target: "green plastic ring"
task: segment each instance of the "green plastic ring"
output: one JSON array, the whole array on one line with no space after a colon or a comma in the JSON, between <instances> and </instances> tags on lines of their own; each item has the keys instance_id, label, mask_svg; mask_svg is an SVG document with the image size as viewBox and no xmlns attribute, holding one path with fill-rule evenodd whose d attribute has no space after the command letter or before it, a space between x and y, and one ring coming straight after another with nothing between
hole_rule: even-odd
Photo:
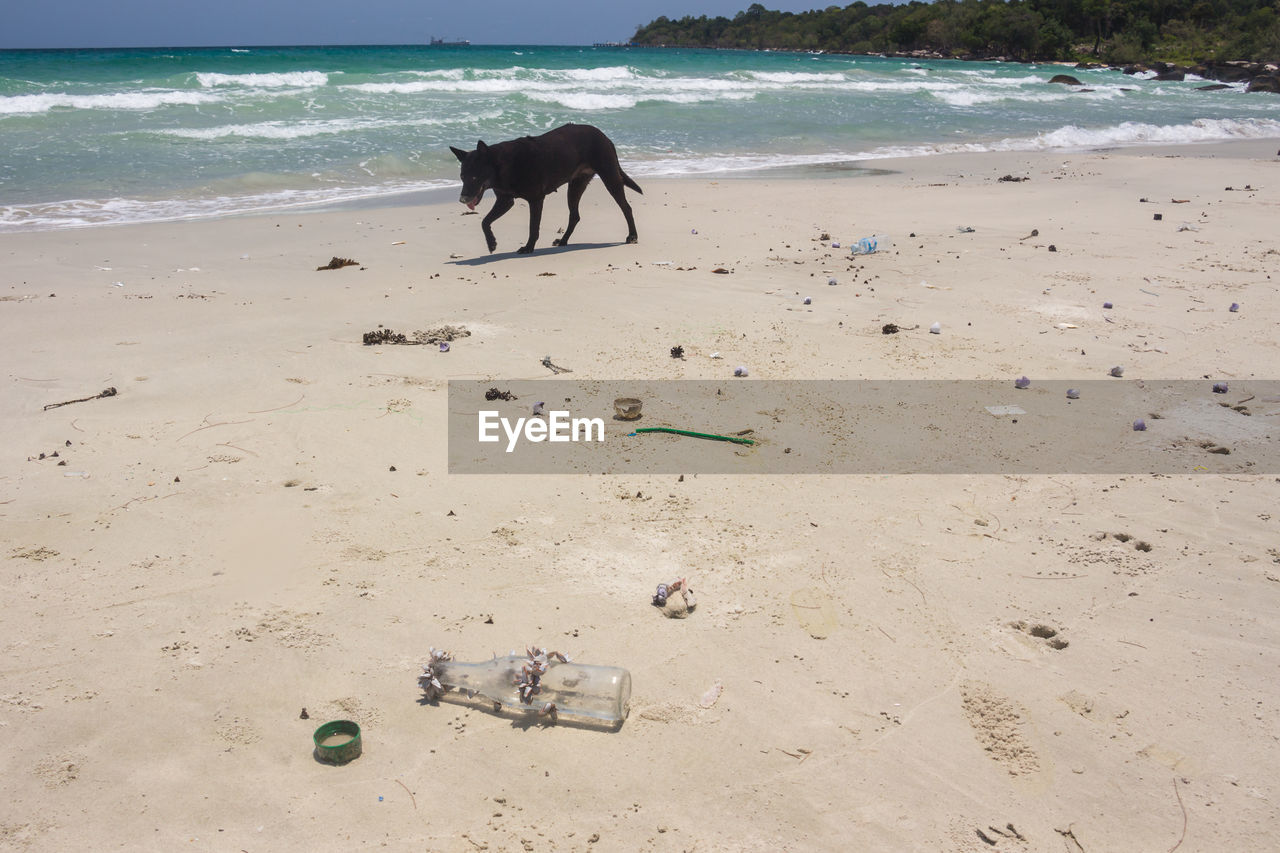
<instances>
[{"instance_id":1,"label":"green plastic ring","mask_svg":"<svg viewBox=\"0 0 1280 853\"><path fill-rule=\"evenodd\" d=\"M349 720L338 720L325 723L314 731L313 740L317 757L322 761L338 765L346 764L359 756L362 751L361 734L359 724ZM335 735L349 735L349 739L343 740L335 739ZM335 742L326 745L325 742L333 738Z\"/></svg>"}]
</instances>

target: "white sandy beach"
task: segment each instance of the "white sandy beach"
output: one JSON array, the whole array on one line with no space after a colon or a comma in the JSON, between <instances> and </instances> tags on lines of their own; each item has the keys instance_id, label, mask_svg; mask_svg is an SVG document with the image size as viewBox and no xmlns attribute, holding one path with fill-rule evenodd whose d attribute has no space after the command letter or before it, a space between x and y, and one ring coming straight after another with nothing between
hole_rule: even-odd
<instances>
[{"instance_id":1,"label":"white sandy beach","mask_svg":"<svg viewBox=\"0 0 1280 853\"><path fill-rule=\"evenodd\" d=\"M1272 142L1091 153L981 154L871 162L873 177L644 180L632 198L640 243L623 246L624 221L599 183L588 188L573 247L550 246L564 219L563 192L548 199L538 252L516 257L528 221L523 203L496 224L500 253L486 255L479 220L457 202L0 235L0 327L3 337L0 577L7 601L0 622L0 850L883 851L1262 851L1280 849L1280 473L1084 476L464 476L447 471L447 381L551 378L544 355L579 379L1099 379L1118 363L1134 378L1252 380L1279 378L1280 154ZM631 715L617 732L548 725L449 701L424 705L416 679L432 645L474 661L530 643L632 672ZM362 725L364 755L340 768L315 761L310 735L322 721L347 718ZM450 349L361 345L366 330L426 330L446 323L469 330ZM699 605L686 619L666 619L648 602L656 583L688 576ZM828 243L890 234L892 250L855 260ZM1280 401L1254 400L1252 418L1270 418ZM780 404L776 423L813 417ZM316 272L335 255L360 265ZM111 387L116 395L49 408ZM1221 436L1168 435L1185 444Z\"/></svg>"}]
</instances>

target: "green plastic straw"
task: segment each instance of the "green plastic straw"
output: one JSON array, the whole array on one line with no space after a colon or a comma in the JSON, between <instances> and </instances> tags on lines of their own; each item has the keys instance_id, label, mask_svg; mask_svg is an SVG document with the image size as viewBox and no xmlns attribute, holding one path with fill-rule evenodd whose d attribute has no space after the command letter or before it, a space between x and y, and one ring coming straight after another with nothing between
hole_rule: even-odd
<instances>
[{"instance_id":1,"label":"green plastic straw","mask_svg":"<svg viewBox=\"0 0 1280 853\"><path fill-rule=\"evenodd\" d=\"M730 442L747 445L754 445L754 440L742 437L705 433L666 427L655 427L653 428L636 428L635 433L666 433L713 440Z\"/></svg>"}]
</instances>

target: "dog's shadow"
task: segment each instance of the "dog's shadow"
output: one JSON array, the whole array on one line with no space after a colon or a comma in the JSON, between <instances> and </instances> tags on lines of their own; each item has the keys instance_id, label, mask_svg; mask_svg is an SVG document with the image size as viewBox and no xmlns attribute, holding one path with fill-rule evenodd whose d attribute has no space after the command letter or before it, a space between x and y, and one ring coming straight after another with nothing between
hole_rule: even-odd
<instances>
[{"instance_id":1,"label":"dog's shadow","mask_svg":"<svg viewBox=\"0 0 1280 853\"><path fill-rule=\"evenodd\" d=\"M624 241L606 243L576 243L565 246L549 246L535 249L531 254L523 255L516 251L498 252L473 258L465 258L455 259L448 262L453 265L466 266L480 266L504 260L519 258L533 258L585 250L599 249L615 246L627 245Z\"/></svg>"}]
</instances>

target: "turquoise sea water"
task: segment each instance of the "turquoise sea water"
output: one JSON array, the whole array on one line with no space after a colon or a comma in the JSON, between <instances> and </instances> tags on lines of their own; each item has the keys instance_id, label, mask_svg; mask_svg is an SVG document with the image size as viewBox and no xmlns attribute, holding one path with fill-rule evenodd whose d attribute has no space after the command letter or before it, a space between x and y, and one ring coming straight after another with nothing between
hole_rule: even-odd
<instances>
[{"instance_id":1,"label":"turquoise sea water","mask_svg":"<svg viewBox=\"0 0 1280 853\"><path fill-rule=\"evenodd\" d=\"M0 230L50 228L217 215L380 196L457 185L457 164L449 149L543 132L566 122L594 123L612 137L631 176L740 172L962 150L1043 150L1280 137L1280 97L1231 90L1198 91L1205 81L1158 82L1107 71L1083 71L1047 66L760 52L532 46L357 47L0 51ZM1075 91L1046 81L1063 70L1078 77L1090 91Z\"/></svg>"}]
</instances>

